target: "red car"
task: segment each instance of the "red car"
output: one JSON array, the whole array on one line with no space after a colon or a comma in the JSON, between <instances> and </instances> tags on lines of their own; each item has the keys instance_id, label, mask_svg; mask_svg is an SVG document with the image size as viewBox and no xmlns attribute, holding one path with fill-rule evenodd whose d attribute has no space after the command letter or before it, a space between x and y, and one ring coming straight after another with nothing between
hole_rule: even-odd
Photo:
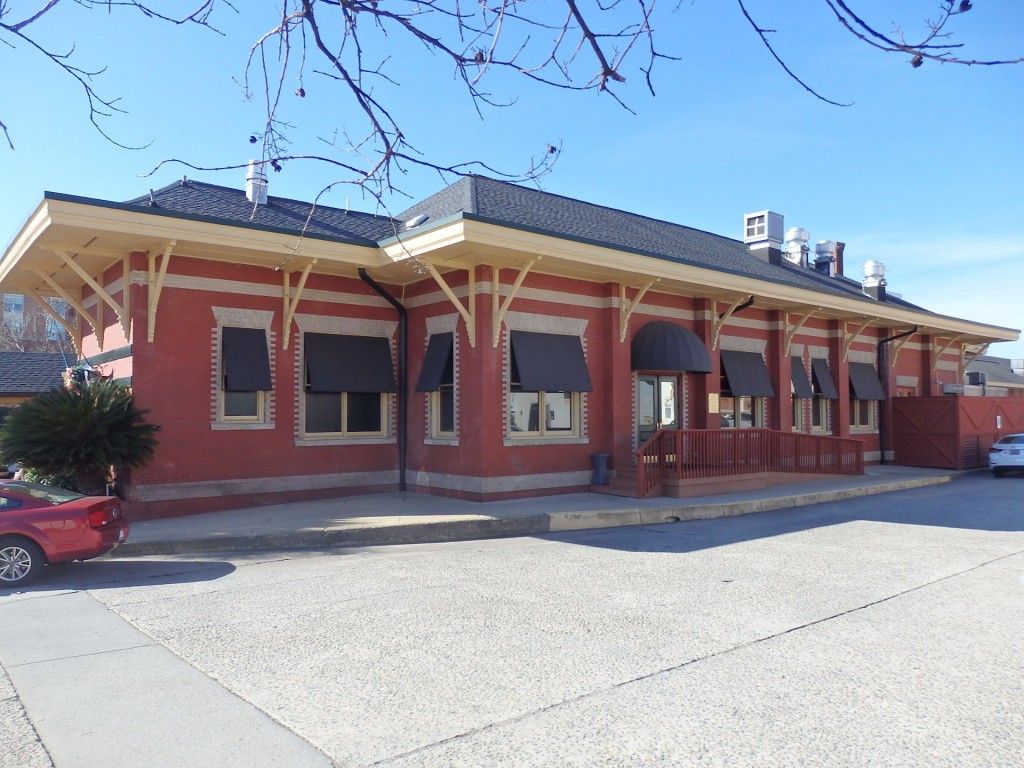
<instances>
[{"instance_id":1,"label":"red car","mask_svg":"<svg viewBox=\"0 0 1024 768\"><path fill-rule=\"evenodd\" d=\"M130 525L117 497L88 497L66 490L23 481L0 481L0 589L24 584L36 577L45 564L88 559L105 554L126 540Z\"/></svg>"}]
</instances>

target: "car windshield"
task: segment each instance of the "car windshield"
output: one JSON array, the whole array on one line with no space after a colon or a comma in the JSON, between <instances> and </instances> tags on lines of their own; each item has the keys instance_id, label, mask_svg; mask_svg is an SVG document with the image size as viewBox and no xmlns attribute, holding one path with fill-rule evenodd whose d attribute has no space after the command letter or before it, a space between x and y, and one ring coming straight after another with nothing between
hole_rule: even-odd
<instances>
[{"instance_id":1,"label":"car windshield","mask_svg":"<svg viewBox=\"0 0 1024 768\"><path fill-rule=\"evenodd\" d=\"M22 481L6 482L0 486L3 490L24 496L45 501L55 505L81 498L83 495L60 488Z\"/></svg>"},{"instance_id":2,"label":"car windshield","mask_svg":"<svg viewBox=\"0 0 1024 768\"><path fill-rule=\"evenodd\" d=\"M1005 436L998 441L1001 444L1024 444L1024 434L1014 434Z\"/></svg>"}]
</instances>

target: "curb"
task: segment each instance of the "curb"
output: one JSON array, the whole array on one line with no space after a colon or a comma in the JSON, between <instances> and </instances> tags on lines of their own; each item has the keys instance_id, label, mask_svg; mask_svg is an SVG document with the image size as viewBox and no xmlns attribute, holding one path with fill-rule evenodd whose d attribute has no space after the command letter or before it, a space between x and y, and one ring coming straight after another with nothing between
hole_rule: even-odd
<instances>
[{"instance_id":1,"label":"curb","mask_svg":"<svg viewBox=\"0 0 1024 768\"><path fill-rule=\"evenodd\" d=\"M559 532L680 522L742 515L793 508L949 483L954 475L903 480L849 488L733 502L610 510L547 513L497 518L457 519L423 523L348 526L295 532L132 543L128 541L106 556L124 557L241 551L346 548L399 544L438 543L479 539L535 535Z\"/></svg>"}]
</instances>

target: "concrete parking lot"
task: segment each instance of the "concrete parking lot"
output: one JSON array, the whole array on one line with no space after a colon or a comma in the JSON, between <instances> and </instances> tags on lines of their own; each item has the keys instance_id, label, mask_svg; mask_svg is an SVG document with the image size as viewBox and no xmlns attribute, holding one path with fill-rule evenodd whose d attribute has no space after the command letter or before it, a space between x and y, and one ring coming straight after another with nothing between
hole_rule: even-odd
<instances>
[{"instance_id":1,"label":"concrete parking lot","mask_svg":"<svg viewBox=\"0 0 1024 768\"><path fill-rule=\"evenodd\" d=\"M743 517L449 544L105 560L63 567L21 594L0 597L0 684L1 750L30 766L128 765L555 766L1017 765L1024 750L1024 656L1019 652L1024 619L1024 479L977 475L939 486Z\"/></svg>"}]
</instances>

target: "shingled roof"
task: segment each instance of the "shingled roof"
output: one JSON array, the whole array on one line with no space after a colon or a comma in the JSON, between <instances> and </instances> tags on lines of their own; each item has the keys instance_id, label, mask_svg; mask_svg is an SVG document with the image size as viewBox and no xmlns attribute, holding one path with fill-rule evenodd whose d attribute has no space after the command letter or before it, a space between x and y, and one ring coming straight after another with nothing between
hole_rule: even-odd
<instances>
[{"instance_id":1,"label":"shingled roof","mask_svg":"<svg viewBox=\"0 0 1024 768\"><path fill-rule=\"evenodd\" d=\"M1024 389L1024 377L1013 372L1010 359L989 356L980 356L971 362L967 367L967 371L972 372L986 373L987 383L991 386L1003 386L1016 389Z\"/></svg>"},{"instance_id":2,"label":"shingled roof","mask_svg":"<svg viewBox=\"0 0 1024 768\"><path fill-rule=\"evenodd\" d=\"M863 294L860 282L841 276L831 277L812 269L786 264L772 264L756 256L741 241L673 223L480 176L467 176L392 218L270 196L266 204L257 206L248 200L243 190L184 179L121 205L148 209L152 212L282 232L296 232L374 247L395 237L413 217L424 215L423 229L462 217L625 251L820 292L874 302ZM890 293L886 302L915 310L923 309Z\"/></svg>"},{"instance_id":3,"label":"shingled roof","mask_svg":"<svg viewBox=\"0 0 1024 768\"><path fill-rule=\"evenodd\" d=\"M0 396L15 397L29 397L49 390L62 384L62 375L68 365L63 354L43 352L0 352Z\"/></svg>"}]
</instances>

